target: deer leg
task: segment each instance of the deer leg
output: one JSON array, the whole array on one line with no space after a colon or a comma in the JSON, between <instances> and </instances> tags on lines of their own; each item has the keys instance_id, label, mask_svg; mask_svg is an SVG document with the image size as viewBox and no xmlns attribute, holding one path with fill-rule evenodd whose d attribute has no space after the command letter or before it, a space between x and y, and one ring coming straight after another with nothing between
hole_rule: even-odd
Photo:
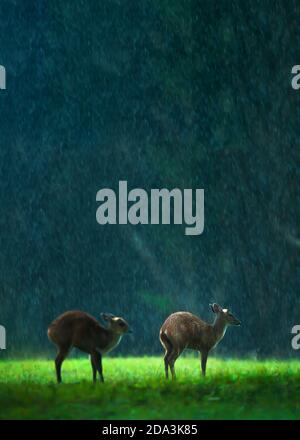
<instances>
[{"instance_id":1,"label":"deer leg","mask_svg":"<svg viewBox=\"0 0 300 440\"><path fill-rule=\"evenodd\" d=\"M63 361L64 361L68 354L70 347L65 347L63 348L59 347L59 350L55 360L55 366L56 370L57 382L60 383L62 382L61 373L61 369Z\"/></svg>"},{"instance_id":2,"label":"deer leg","mask_svg":"<svg viewBox=\"0 0 300 440\"><path fill-rule=\"evenodd\" d=\"M206 350L201 352L201 365L202 375L205 376L206 374L206 367L208 355L208 350L207 352Z\"/></svg>"},{"instance_id":3,"label":"deer leg","mask_svg":"<svg viewBox=\"0 0 300 440\"><path fill-rule=\"evenodd\" d=\"M166 350L164 358L165 372L166 379L168 379L169 375L168 372L169 366L171 370L170 359L172 359L173 346L169 343L170 344L166 344L165 347Z\"/></svg>"},{"instance_id":4,"label":"deer leg","mask_svg":"<svg viewBox=\"0 0 300 440\"><path fill-rule=\"evenodd\" d=\"M95 383L96 381L97 369L94 363L93 357L91 355L90 359L92 368L93 376L93 382Z\"/></svg>"},{"instance_id":5,"label":"deer leg","mask_svg":"<svg viewBox=\"0 0 300 440\"><path fill-rule=\"evenodd\" d=\"M167 380L168 378L168 373L169 365L168 358L170 354L167 350L164 357L165 371L165 375Z\"/></svg>"},{"instance_id":6,"label":"deer leg","mask_svg":"<svg viewBox=\"0 0 300 440\"><path fill-rule=\"evenodd\" d=\"M176 379L175 367L175 363L177 359L180 355L181 354L181 350L179 349L172 351L168 358L168 361L170 368L173 380Z\"/></svg>"},{"instance_id":7,"label":"deer leg","mask_svg":"<svg viewBox=\"0 0 300 440\"><path fill-rule=\"evenodd\" d=\"M167 380L168 378L169 360L169 358L172 352L173 348L173 347L170 341L167 336L163 333L160 335L160 339L163 346L165 350L164 360L165 370L165 374Z\"/></svg>"},{"instance_id":8,"label":"deer leg","mask_svg":"<svg viewBox=\"0 0 300 440\"><path fill-rule=\"evenodd\" d=\"M93 380L95 383L96 379L96 374L98 371L100 378L101 382L104 382L103 372L102 365L102 357L100 353L96 351L93 351L91 354L91 361L93 372Z\"/></svg>"},{"instance_id":9,"label":"deer leg","mask_svg":"<svg viewBox=\"0 0 300 440\"><path fill-rule=\"evenodd\" d=\"M101 382L104 382L103 372L102 363L102 356L99 352L98 355L98 371L100 378Z\"/></svg>"}]
</instances>

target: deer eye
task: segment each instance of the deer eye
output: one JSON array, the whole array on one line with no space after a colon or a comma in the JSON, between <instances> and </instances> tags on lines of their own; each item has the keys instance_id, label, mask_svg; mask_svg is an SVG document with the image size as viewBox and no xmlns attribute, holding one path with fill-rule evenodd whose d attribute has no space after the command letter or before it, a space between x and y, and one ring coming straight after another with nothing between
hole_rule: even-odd
<instances>
[{"instance_id":1,"label":"deer eye","mask_svg":"<svg viewBox=\"0 0 300 440\"><path fill-rule=\"evenodd\" d=\"M119 326L124 327L125 325L126 324L122 321L120 321L119 324Z\"/></svg>"}]
</instances>

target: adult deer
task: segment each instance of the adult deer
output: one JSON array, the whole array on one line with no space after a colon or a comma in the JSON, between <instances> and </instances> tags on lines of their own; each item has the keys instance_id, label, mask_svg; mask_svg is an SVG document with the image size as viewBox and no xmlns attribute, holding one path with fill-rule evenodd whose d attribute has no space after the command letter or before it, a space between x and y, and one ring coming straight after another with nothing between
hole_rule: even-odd
<instances>
[{"instance_id":1,"label":"adult deer","mask_svg":"<svg viewBox=\"0 0 300 440\"><path fill-rule=\"evenodd\" d=\"M206 373L206 366L208 355L211 349L215 347L225 335L226 330L229 325L234 325L238 326L242 323L227 309L224 309L216 303L210 305L212 310L216 315L215 319L213 324L209 324L191 313L187 312L177 312L169 316L161 327L160 334L160 339L161 343L165 349L165 354L164 358L166 379L168 376L168 369L170 368L173 380L176 376L175 371L175 363L177 359L185 349L193 349L201 352L201 366L203 377Z\"/></svg>"},{"instance_id":2,"label":"adult deer","mask_svg":"<svg viewBox=\"0 0 300 440\"><path fill-rule=\"evenodd\" d=\"M111 314L103 313L101 315L104 320L108 322L108 327L103 327L93 316L81 311L68 311L60 316L51 323L48 329L48 337L58 348L58 353L55 360L56 374L58 383L62 382L61 373L61 366L73 346L83 351L90 354L93 373L93 380L95 383L98 371L102 383L104 380L102 366L102 355L110 351L118 345L124 334L130 332L129 324L123 318L115 316Z\"/></svg>"}]
</instances>

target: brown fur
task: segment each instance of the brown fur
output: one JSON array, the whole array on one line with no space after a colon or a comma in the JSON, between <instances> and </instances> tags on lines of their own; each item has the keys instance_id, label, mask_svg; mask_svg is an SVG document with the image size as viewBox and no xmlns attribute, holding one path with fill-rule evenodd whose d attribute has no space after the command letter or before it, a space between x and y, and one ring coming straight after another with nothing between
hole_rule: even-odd
<instances>
[{"instance_id":1,"label":"brown fur","mask_svg":"<svg viewBox=\"0 0 300 440\"><path fill-rule=\"evenodd\" d=\"M201 365L202 373L205 377L207 358L210 350L216 346L223 337L229 325L240 325L240 322L226 309L222 309L218 304L213 304L211 307L216 316L215 320L213 324L209 324L191 313L187 312L177 312L170 315L163 324L160 331L160 340L165 350L165 354L164 358L166 379L168 376L168 369L171 369L172 378L176 378L175 369L175 363L177 359L185 349L193 349L201 352Z\"/></svg>"},{"instance_id":2,"label":"brown fur","mask_svg":"<svg viewBox=\"0 0 300 440\"><path fill-rule=\"evenodd\" d=\"M61 383L61 367L63 362L72 348L75 347L91 355L91 362L93 373L93 380L96 381L96 376L98 371L101 381L104 381L102 369L102 355L112 350L120 341L124 333L128 332L129 328L128 324L124 319L111 315L103 314L102 316L108 323L108 327L106 328L100 324L93 316L81 311L68 311L60 316L51 323L48 329L48 337L58 348L58 353L55 362L57 381Z\"/></svg>"}]
</instances>

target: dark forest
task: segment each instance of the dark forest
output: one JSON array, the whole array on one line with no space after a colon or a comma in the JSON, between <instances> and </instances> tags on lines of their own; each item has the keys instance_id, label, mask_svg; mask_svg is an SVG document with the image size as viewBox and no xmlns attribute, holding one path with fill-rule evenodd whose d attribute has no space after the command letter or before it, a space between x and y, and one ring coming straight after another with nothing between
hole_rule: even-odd
<instances>
[{"instance_id":1,"label":"dark forest","mask_svg":"<svg viewBox=\"0 0 300 440\"><path fill-rule=\"evenodd\" d=\"M295 0L198 2L194 0L90 1L63 1L13 2L1 0L0 64L6 65L7 89L0 91L0 204L0 323L6 327L10 355L24 353L40 354L52 350L47 338L47 325L59 314L69 309L85 310L100 319L100 312L108 312L125 317L134 329L134 335L122 343L117 352L124 355L162 353L157 334L164 319L173 311L188 310L211 322L213 317L208 304L214 301L231 309L242 321L242 327L225 339L218 351L223 356L283 357L298 356L291 349L291 327L300 322L299 275L300 253L299 206L299 148L300 92L291 88L292 66L299 63L300 34L299 30L300 6ZM119 180L127 180L130 188L203 188L205 192L205 230L200 236L185 236L184 225L99 225L96 221L96 193L101 188L118 188Z\"/></svg>"}]
</instances>

